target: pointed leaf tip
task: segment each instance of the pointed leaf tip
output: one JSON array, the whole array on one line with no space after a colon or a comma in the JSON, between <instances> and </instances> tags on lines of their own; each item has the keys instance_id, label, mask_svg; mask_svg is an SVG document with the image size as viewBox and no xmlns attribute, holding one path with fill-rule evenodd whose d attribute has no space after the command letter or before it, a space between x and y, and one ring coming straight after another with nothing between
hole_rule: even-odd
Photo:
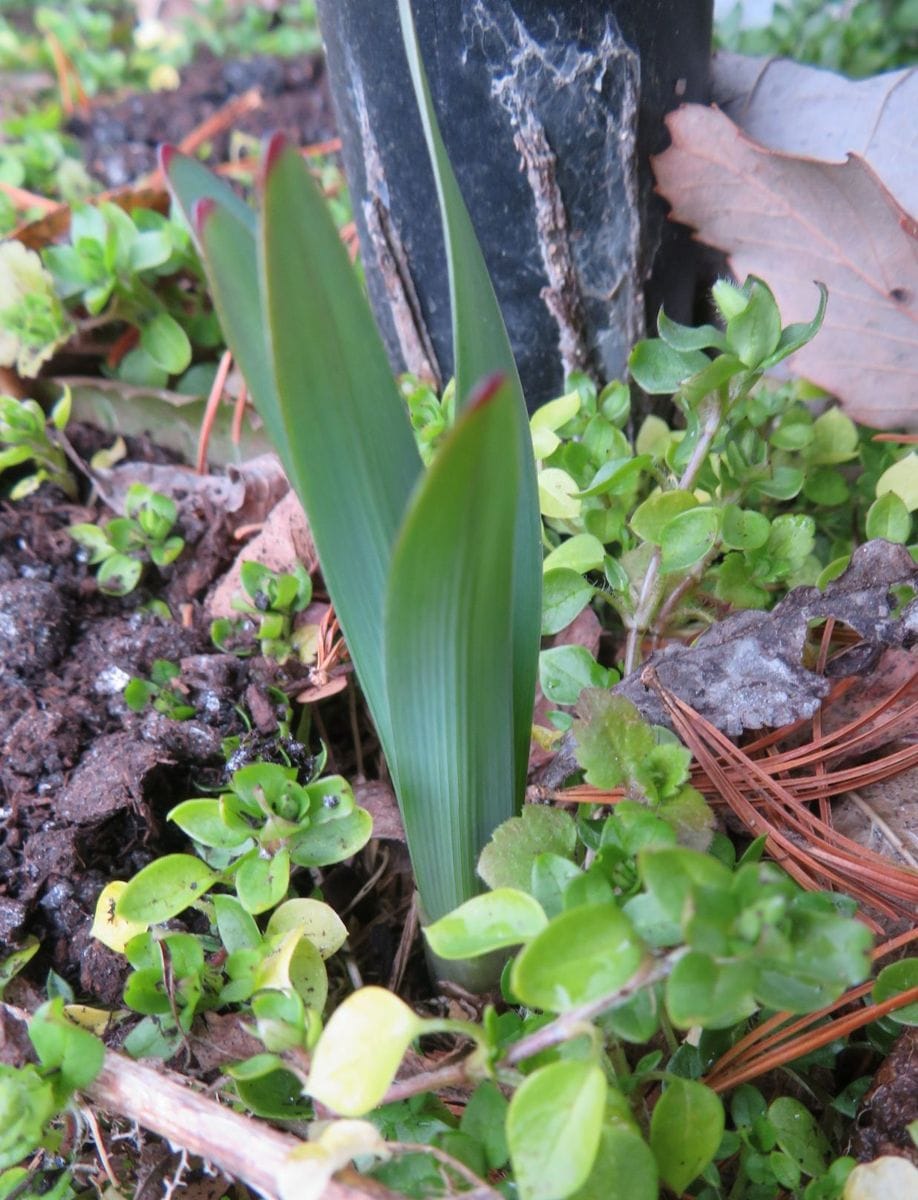
<instances>
[{"instance_id":1,"label":"pointed leaf tip","mask_svg":"<svg viewBox=\"0 0 918 1200\"><path fill-rule=\"evenodd\" d=\"M168 175L170 165L177 151L175 146L167 143L162 143L158 149L158 157L159 167L163 175Z\"/></svg>"},{"instance_id":2,"label":"pointed leaf tip","mask_svg":"<svg viewBox=\"0 0 918 1200\"><path fill-rule=\"evenodd\" d=\"M495 372L484 377L471 392L468 402L468 409L475 409L486 406L494 397L507 380L507 375L502 372Z\"/></svg>"},{"instance_id":3,"label":"pointed leaf tip","mask_svg":"<svg viewBox=\"0 0 918 1200\"><path fill-rule=\"evenodd\" d=\"M262 183L267 178L279 157L287 147L289 141L283 132L278 131L269 137L264 149L262 163Z\"/></svg>"},{"instance_id":4,"label":"pointed leaf tip","mask_svg":"<svg viewBox=\"0 0 918 1200\"><path fill-rule=\"evenodd\" d=\"M193 204L192 213L193 224L196 232L199 237L202 235L204 226L208 218L217 207L216 202L212 197L204 197L199 199Z\"/></svg>"}]
</instances>

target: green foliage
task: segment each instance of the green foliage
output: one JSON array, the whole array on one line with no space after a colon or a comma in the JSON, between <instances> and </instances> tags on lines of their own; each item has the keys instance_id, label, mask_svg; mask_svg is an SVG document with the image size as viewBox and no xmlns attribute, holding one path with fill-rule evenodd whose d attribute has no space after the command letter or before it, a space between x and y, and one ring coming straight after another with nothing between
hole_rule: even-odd
<instances>
[{"instance_id":1,"label":"green foliage","mask_svg":"<svg viewBox=\"0 0 918 1200\"><path fill-rule=\"evenodd\" d=\"M670 1081L652 1113L649 1141L663 1179L677 1194L681 1193L712 1160L719 1146L724 1127L724 1114L722 1104L714 1092L697 1082L678 1078Z\"/></svg>"},{"instance_id":2,"label":"green foliage","mask_svg":"<svg viewBox=\"0 0 918 1200\"><path fill-rule=\"evenodd\" d=\"M676 832L652 807L625 800L610 814L574 819L562 812L531 807L496 831L487 864L498 885L428 927L427 937L436 956L464 958L521 945L503 979L504 996L518 1011L485 1010L481 1024L419 1017L392 993L373 986L359 990L338 1007L315 1045L307 1092L336 1112L355 1117L371 1111L384 1099L408 1045L425 1034L451 1031L473 1040L466 1072L482 1082L480 1105L500 1131L486 1134L478 1111L459 1130L477 1144L456 1138L448 1117L420 1096L410 1105L379 1107L373 1118L388 1136L456 1149L462 1161L481 1174L509 1158L513 1184L521 1198L657 1198L659 1179L679 1195L703 1179L707 1196L721 1194L718 1161L736 1160L731 1195L749 1200L776 1200L782 1187L802 1200L837 1200L851 1160L829 1161L831 1147L824 1132L798 1100L779 1096L768 1106L754 1087L737 1090L728 1130L721 1098L696 1079L719 1051L738 1039L759 1010L814 1011L868 975L870 936L843 898L804 892L776 866L757 861L754 852L737 865L676 844ZM623 772L648 750L649 729L638 730L626 711L617 723L628 727L616 765ZM376 1172L414 1195L431 1194L419 1163ZM620 1040L649 1043L662 1028L670 1044L670 1062L656 1049L630 1067ZM884 996L910 985L912 973L877 981ZM647 1123L641 1124L647 1096L658 1081L664 1084ZM695 1044L678 1046L672 1026L695 1029ZM495 1084L510 1095L501 1103Z\"/></svg>"},{"instance_id":3,"label":"green foliage","mask_svg":"<svg viewBox=\"0 0 918 1200\"><path fill-rule=\"evenodd\" d=\"M786 0L776 4L768 25L760 29L741 29L741 6L737 5L716 27L716 39L719 46L745 54L786 57L860 77L914 64L918 59L918 8L914 0L856 0L853 4L837 0Z\"/></svg>"},{"instance_id":4,"label":"green foliage","mask_svg":"<svg viewBox=\"0 0 918 1200\"><path fill-rule=\"evenodd\" d=\"M124 516L111 519L102 527L85 523L69 526L68 533L87 551L89 564L99 565L97 576L99 589L108 595L123 596L132 592L140 581L146 561L162 568L172 563L184 549L184 540L171 532L177 517L177 509L174 501L142 484L132 484L127 491L124 503ZM133 688L133 695L139 702L141 689ZM157 687L170 680L152 680Z\"/></svg>"},{"instance_id":5,"label":"green foliage","mask_svg":"<svg viewBox=\"0 0 918 1200\"><path fill-rule=\"evenodd\" d=\"M185 702L185 697L175 682L181 675L181 668L176 664L159 659L152 664L149 681L136 677L132 678L124 689L124 698L127 705L132 711L141 712L151 702L154 710L174 720L183 720L195 715L195 708Z\"/></svg>"},{"instance_id":6,"label":"green foliage","mask_svg":"<svg viewBox=\"0 0 918 1200\"><path fill-rule=\"evenodd\" d=\"M0 244L0 365L14 366L22 376L35 376L58 345L67 340L72 330L51 275L43 266L38 254L28 249L18 241L10 240Z\"/></svg>"},{"instance_id":7,"label":"green foliage","mask_svg":"<svg viewBox=\"0 0 918 1200\"><path fill-rule=\"evenodd\" d=\"M154 862L133 879L118 903L118 913L128 920L158 923L178 913L217 882L234 882L243 909L256 914L275 907L287 891L291 866L322 866L351 856L366 842L372 825L366 812L357 806L350 785L340 776L322 777L302 785L297 780L297 768L259 762L240 769L231 776L230 790L217 797L201 797L184 801L170 812L170 819L199 844L202 855L215 869L190 855L174 855Z\"/></svg>"},{"instance_id":8,"label":"green foliage","mask_svg":"<svg viewBox=\"0 0 918 1200\"><path fill-rule=\"evenodd\" d=\"M543 634L557 634L593 600L609 624L627 631L625 669L635 668L643 635L702 629L720 607L769 607L792 586L825 582L843 569L856 543L872 535L909 543L918 499L918 458L903 448L876 442L835 407L815 408L821 397L804 384L775 384L762 373L817 334L826 298L811 323L782 328L775 301L765 283L751 277L742 288L721 280L713 295L725 328L680 326L660 313L657 338L639 343L630 358L633 378L649 394L673 393L685 429L672 428L658 416L647 416L630 439L625 432L631 418L630 396L624 384L614 382L598 393L586 377L571 377L568 392L532 415L530 427L539 469L545 544ZM564 708L576 705L581 690L615 681L582 647L559 647L542 651L540 674L547 697Z\"/></svg>"},{"instance_id":9,"label":"green foliage","mask_svg":"<svg viewBox=\"0 0 918 1200\"><path fill-rule=\"evenodd\" d=\"M806 1200L840 1200L845 1180L854 1164L854 1159L841 1158L829 1163L829 1141L809 1110L797 1099L781 1095L769 1105L759 1089L749 1084L743 1084L732 1095L729 1111L734 1129L726 1134L719 1157L726 1151L738 1154L735 1188L738 1196L778 1197L784 1189Z\"/></svg>"},{"instance_id":10,"label":"green foliage","mask_svg":"<svg viewBox=\"0 0 918 1200\"><path fill-rule=\"evenodd\" d=\"M186 227L150 209L139 208L129 214L113 203L106 202L73 210L68 244L48 246L42 253L42 261L53 277L56 295L82 325L91 320L92 326L125 324L137 331L138 344L122 357L115 374L126 382L159 388L188 369L192 361L193 345L211 349L219 343L219 328L201 287L200 269ZM197 288L182 285L186 277L198 284Z\"/></svg>"},{"instance_id":11,"label":"green foliage","mask_svg":"<svg viewBox=\"0 0 918 1200\"><path fill-rule=\"evenodd\" d=\"M23 23L0 18L0 68L6 71L54 69L54 61L47 41L53 35L72 64L85 91L90 95L132 87L159 89L177 86L177 71L189 64L201 47L220 57L261 54L293 56L317 51L320 43L313 0L284 0L268 9L256 4L238 9L223 0L202 0L182 20L164 23L152 18L138 24L136 7L127 0L69 0L51 5L33 5L21 0L8 0L0 8L32 18L32 28L23 30Z\"/></svg>"},{"instance_id":12,"label":"green foliage","mask_svg":"<svg viewBox=\"0 0 918 1200\"><path fill-rule=\"evenodd\" d=\"M294 1047L307 1048L314 1042L329 988L325 960L342 947L348 931L332 909L318 898L296 896L290 881L296 866L320 867L350 857L366 843L372 827L368 812L356 806L350 786L340 776L316 777L301 785L295 768L257 762L235 772L225 794L186 800L168 815L195 842L198 855L178 853L156 858L129 882L114 881L99 896L92 934L103 943L126 956L132 968L124 993L125 1004L144 1018L128 1035L125 1049L138 1056L170 1057L199 1012L247 1004L268 1052L233 1069L238 1095L254 1112L267 1117L292 1117L303 1111L296 1081L278 1055ZM166 924L190 907L206 915L210 933L173 932ZM267 913L263 928L253 919Z\"/></svg>"},{"instance_id":13,"label":"green foliage","mask_svg":"<svg viewBox=\"0 0 918 1200\"><path fill-rule=\"evenodd\" d=\"M668 729L645 723L631 702L610 692L591 688L581 694L574 726L577 758L588 783L606 790L623 787L628 796L651 806L656 814L671 826L682 844L705 850L709 846L714 819L702 796L689 783L690 753Z\"/></svg>"},{"instance_id":14,"label":"green foliage","mask_svg":"<svg viewBox=\"0 0 918 1200\"><path fill-rule=\"evenodd\" d=\"M55 999L41 1006L30 1019L28 1032L39 1060L39 1066L29 1064L19 1069L0 1063L0 1170L14 1166L41 1146L50 1146L48 1126L50 1121L67 1106L73 1093L88 1086L99 1072L103 1063L104 1047L98 1039L69 1020L64 1013L63 999Z\"/></svg>"},{"instance_id":15,"label":"green foliage","mask_svg":"<svg viewBox=\"0 0 918 1200\"><path fill-rule=\"evenodd\" d=\"M548 1200L571 1195L586 1182L596 1157L602 1132L607 1086L603 1072L594 1062L573 1060L548 1064L528 1075L512 1097L506 1119L507 1142L519 1196L524 1200Z\"/></svg>"},{"instance_id":16,"label":"green foliage","mask_svg":"<svg viewBox=\"0 0 918 1200\"><path fill-rule=\"evenodd\" d=\"M18 500L30 494L46 482L61 489L71 499L75 499L77 494L76 484L68 469L66 455L54 438L54 430L64 430L69 419L70 407L70 395L66 388L64 394L52 409L49 417L33 399L19 400L11 396L0 395L0 472L29 463L35 466L30 473L19 478L9 491L11 500Z\"/></svg>"},{"instance_id":17,"label":"green foliage","mask_svg":"<svg viewBox=\"0 0 918 1200\"><path fill-rule=\"evenodd\" d=\"M312 584L309 574L302 565L296 564L291 573L278 573L257 562L247 561L242 564L240 578L247 597L234 597L231 607L258 619L256 634L261 654L283 664L298 648L299 640L293 628L293 617L307 607L312 598ZM216 647L243 656L251 651L239 643L245 623L219 617L211 624L211 637Z\"/></svg>"},{"instance_id":18,"label":"green foliage","mask_svg":"<svg viewBox=\"0 0 918 1200\"><path fill-rule=\"evenodd\" d=\"M52 103L0 121L0 181L44 197L56 198L70 205L86 201L96 188L81 160L79 146L75 139L62 132L63 119L59 104ZM11 207L9 214L0 219L0 234L6 234L23 220L40 213L28 211L22 213Z\"/></svg>"}]
</instances>

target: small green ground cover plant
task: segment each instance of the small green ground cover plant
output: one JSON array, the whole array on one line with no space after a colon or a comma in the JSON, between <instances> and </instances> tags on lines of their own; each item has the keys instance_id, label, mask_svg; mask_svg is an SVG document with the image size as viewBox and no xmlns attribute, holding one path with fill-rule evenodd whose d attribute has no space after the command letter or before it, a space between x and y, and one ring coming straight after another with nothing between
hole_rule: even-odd
<instances>
[{"instance_id":1,"label":"small green ground cover plant","mask_svg":"<svg viewBox=\"0 0 918 1200\"><path fill-rule=\"evenodd\" d=\"M742 28L742 6L738 5L716 24L715 40L725 48L747 55L784 56L859 78L914 64L918 59L918 8L914 0L855 0L850 4L838 0L778 0L766 27L749 29Z\"/></svg>"},{"instance_id":2,"label":"small green ground cover plant","mask_svg":"<svg viewBox=\"0 0 918 1200\"><path fill-rule=\"evenodd\" d=\"M140 581L146 562L163 569L175 560L184 548L184 538L172 532L177 518L177 509L174 501L143 484L131 484L125 496L123 516L112 518L102 526L84 522L68 527L69 535L88 553L89 564L99 566L96 575L99 589L108 595L123 596L133 591Z\"/></svg>"},{"instance_id":3,"label":"small green ground cover plant","mask_svg":"<svg viewBox=\"0 0 918 1200\"><path fill-rule=\"evenodd\" d=\"M54 439L53 431L61 431L66 427L70 413L70 393L65 391L47 416L39 404L31 399L20 400L8 395L0 396L0 473L13 469L18 470L21 475L9 490L9 498L15 501L29 495L45 483L55 486L71 499L75 499L77 494L75 481L69 470L65 452ZM28 474L21 473L27 466L31 469Z\"/></svg>"},{"instance_id":4,"label":"small green ground cover plant","mask_svg":"<svg viewBox=\"0 0 918 1200\"><path fill-rule=\"evenodd\" d=\"M87 1086L97 1075L103 1063L104 1046L98 1038L69 1020L65 1015L63 998L58 997L43 1004L30 1018L28 1032L39 1063L16 1067L0 1064L0 1196L12 1195L30 1181L29 1168L17 1164L40 1148L52 1154L64 1141L63 1129L51 1123L70 1106L74 1093ZM46 1194L65 1195L70 1176L65 1174L63 1187L56 1187Z\"/></svg>"},{"instance_id":5,"label":"small green ground cover plant","mask_svg":"<svg viewBox=\"0 0 918 1200\"><path fill-rule=\"evenodd\" d=\"M308 606L312 598L312 583L309 574L300 563L290 572L277 572L256 561L246 561L241 566L239 579L246 595L234 597L231 603L235 610L258 620L255 635L260 653L282 665L298 648L302 640L293 628L293 618ZM244 626L249 622L219 617L211 623L211 637L217 648L245 656L253 652L253 648L244 644Z\"/></svg>"},{"instance_id":6,"label":"small green ground cover plant","mask_svg":"<svg viewBox=\"0 0 918 1200\"><path fill-rule=\"evenodd\" d=\"M158 658L152 663L149 680L134 676L124 688L124 701L132 711L141 712L149 705L157 712L174 720L185 720L195 715L195 708L187 703L186 699L177 682L181 675L180 665Z\"/></svg>"},{"instance_id":7,"label":"small green ground cover plant","mask_svg":"<svg viewBox=\"0 0 918 1200\"><path fill-rule=\"evenodd\" d=\"M325 961L343 945L347 930L333 910L316 896L299 896L294 889L296 868L318 868L350 858L368 841L372 826L370 815L356 804L351 786L341 776L323 776L324 758L318 757L303 783L297 767L257 761L234 771L223 794L188 799L171 810L168 817L195 843L196 855L177 853L155 859L129 882L113 881L99 895L93 935L128 959L132 969L123 994L126 1006L145 1017L129 1034L124 1048L136 1056L170 1057L200 1011L232 1007L253 1015L267 1053L232 1071L241 1098L260 1115L283 1117L302 1112L298 1081L276 1053L315 1040L329 987ZM206 918L207 933L176 932L170 922L189 909Z\"/></svg>"}]
</instances>

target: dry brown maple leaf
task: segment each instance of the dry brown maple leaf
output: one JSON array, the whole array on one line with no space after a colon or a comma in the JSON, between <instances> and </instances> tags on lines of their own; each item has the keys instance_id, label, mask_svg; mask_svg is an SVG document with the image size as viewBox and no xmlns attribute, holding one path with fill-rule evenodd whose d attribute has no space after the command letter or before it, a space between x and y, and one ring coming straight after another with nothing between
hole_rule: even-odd
<instances>
[{"instance_id":1,"label":"dry brown maple leaf","mask_svg":"<svg viewBox=\"0 0 918 1200\"><path fill-rule=\"evenodd\" d=\"M821 333L790 361L793 369L837 396L852 416L878 429L918 424L918 223L901 208L873 170L855 154L842 163L829 163L775 151L757 144L718 109L689 104L666 118L673 145L653 160L659 190L672 206L672 218L694 228L698 239L726 252L738 279L754 273L767 281L776 295L785 323L810 319L816 303L816 279L828 286L829 304Z\"/></svg>"},{"instance_id":2,"label":"dry brown maple leaf","mask_svg":"<svg viewBox=\"0 0 918 1200\"><path fill-rule=\"evenodd\" d=\"M827 161L843 162L850 152L866 160L901 206L912 215L918 214L918 124L913 117L918 110L918 68L904 69L856 81L830 71L784 59L745 56L721 52L712 61L712 99L722 111L756 142L775 151Z\"/></svg>"}]
</instances>

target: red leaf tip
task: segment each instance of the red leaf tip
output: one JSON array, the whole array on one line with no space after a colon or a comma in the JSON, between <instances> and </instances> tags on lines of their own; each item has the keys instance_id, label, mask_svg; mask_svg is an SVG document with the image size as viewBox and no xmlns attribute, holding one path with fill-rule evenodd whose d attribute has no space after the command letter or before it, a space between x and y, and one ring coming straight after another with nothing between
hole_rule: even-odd
<instances>
[{"instance_id":1,"label":"red leaf tip","mask_svg":"<svg viewBox=\"0 0 918 1200\"><path fill-rule=\"evenodd\" d=\"M217 207L216 201L210 197L203 197L195 202L192 209L192 218L194 227L199 237L202 235L204 226L208 218Z\"/></svg>"},{"instance_id":2,"label":"red leaf tip","mask_svg":"<svg viewBox=\"0 0 918 1200\"><path fill-rule=\"evenodd\" d=\"M278 131L270 136L264 149L262 161L262 181L266 180L289 141L283 132Z\"/></svg>"},{"instance_id":3,"label":"red leaf tip","mask_svg":"<svg viewBox=\"0 0 918 1200\"><path fill-rule=\"evenodd\" d=\"M159 167L163 174L167 176L170 165L177 151L175 146L163 143L158 147L158 155Z\"/></svg>"},{"instance_id":4,"label":"red leaf tip","mask_svg":"<svg viewBox=\"0 0 918 1200\"><path fill-rule=\"evenodd\" d=\"M472 390L467 406L471 410L483 407L489 403L506 381L507 375L502 372L495 372L481 379Z\"/></svg>"}]
</instances>

